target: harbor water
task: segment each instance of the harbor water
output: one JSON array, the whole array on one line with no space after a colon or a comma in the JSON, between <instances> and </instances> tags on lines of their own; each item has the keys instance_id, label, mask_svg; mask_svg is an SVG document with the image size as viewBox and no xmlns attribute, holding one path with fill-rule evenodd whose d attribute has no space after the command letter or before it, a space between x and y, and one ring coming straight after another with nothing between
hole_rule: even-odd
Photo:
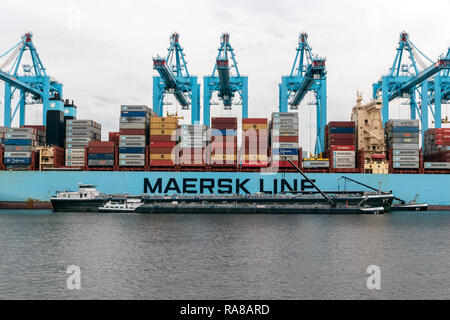
<instances>
[{"instance_id":1,"label":"harbor water","mask_svg":"<svg viewBox=\"0 0 450 320\"><path fill-rule=\"evenodd\" d=\"M1 210L0 215L0 299L424 299L450 299L450 212L396 213L380 215L195 215L155 215L76 213L53 213L49 211L23 211ZM373 265L380 267L380 289L368 289L367 280L371 276L366 269ZM67 279L73 275L71 265L79 268L80 290L69 286Z\"/></svg>"}]
</instances>

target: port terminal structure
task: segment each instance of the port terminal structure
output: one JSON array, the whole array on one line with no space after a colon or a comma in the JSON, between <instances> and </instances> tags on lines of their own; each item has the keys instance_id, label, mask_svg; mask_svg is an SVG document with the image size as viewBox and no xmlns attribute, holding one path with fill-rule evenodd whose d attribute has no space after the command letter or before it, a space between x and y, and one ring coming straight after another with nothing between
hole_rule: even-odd
<instances>
[{"instance_id":1,"label":"port terminal structure","mask_svg":"<svg viewBox=\"0 0 450 320\"><path fill-rule=\"evenodd\" d=\"M227 32L221 35L221 44L218 50L218 54L215 63L211 76L204 76L204 83L203 108L203 121L204 125L210 125L210 109L212 104L219 104L212 101L213 92L217 92L219 98L222 102L225 110L231 110L233 104L241 105L243 119L248 118L248 76L241 76L237 65L236 56L233 48L230 43L230 36ZM237 93L240 99L235 103L233 101Z\"/></svg>"},{"instance_id":2,"label":"port terminal structure","mask_svg":"<svg viewBox=\"0 0 450 320\"><path fill-rule=\"evenodd\" d=\"M279 112L288 112L289 110L298 110L299 105L303 100L308 92L312 92L315 98L316 112L316 131L315 154L320 154L325 150L324 141L324 128L327 123L327 88L326 65L326 59L317 56L313 56L311 47L308 42L308 34L304 32L300 34L294 62L289 76L282 76L279 86Z\"/></svg>"},{"instance_id":3,"label":"port terminal structure","mask_svg":"<svg viewBox=\"0 0 450 320\"><path fill-rule=\"evenodd\" d=\"M373 93L373 99L382 99L382 113L383 123L386 124L389 120L389 102L397 98L404 98L409 99L410 113L410 119L416 119L418 114L421 125L422 138L424 137L424 133L428 128L429 110L434 118L435 128L441 128L442 120L442 113L441 104L448 102L450 94L450 79L449 75L450 63L450 48L446 56L442 56L435 62L430 59L419 49L414 44L409 38L409 34L401 31L394 61L388 75L382 76L380 80L372 85ZM431 64L427 67L422 58L426 59ZM406 53L408 54L409 62L404 63ZM420 102L416 98L420 96Z\"/></svg>"},{"instance_id":4,"label":"port terminal structure","mask_svg":"<svg viewBox=\"0 0 450 320\"><path fill-rule=\"evenodd\" d=\"M5 93L4 94L4 126L10 127L16 116L19 110L19 125L26 125L26 107L30 105L42 104L43 108L43 123L45 126L47 110L58 110L63 111L65 116L76 117L76 107L72 105L66 105L63 100L63 84L58 82L48 75L41 59L32 40L33 34L29 32L24 34L19 42L6 52L0 55L0 80L4 82ZM14 95L17 91L19 98L17 104L13 109ZM22 63L28 52L32 63Z\"/></svg>"},{"instance_id":5,"label":"port terminal structure","mask_svg":"<svg viewBox=\"0 0 450 320\"><path fill-rule=\"evenodd\" d=\"M191 110L191 124L197 124L200 120L200 87L197 76L191 76L187 67L187 63L185 59L185 55L179 41L180 35L174 32L170 37L170 45L168 49L168 53L165 58L158 56L153 59L153 68L158 71L159 76L153 76L153 109L159 117L163 116L165 103L164 99L166 94L173 94L183 110Z\"/></svg>"}]
</instances>

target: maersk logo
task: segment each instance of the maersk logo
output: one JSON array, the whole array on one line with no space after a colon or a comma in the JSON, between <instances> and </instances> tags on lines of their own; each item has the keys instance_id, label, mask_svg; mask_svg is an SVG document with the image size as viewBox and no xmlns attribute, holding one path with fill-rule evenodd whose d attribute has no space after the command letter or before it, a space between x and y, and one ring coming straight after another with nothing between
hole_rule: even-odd
<instances>
[{"instance_id":1,"label":"maersk logo","mask_svg":"<svg viewBox=\"0 0 450 320\"><path fill-rule=\"evenodd\" d=\"M166 179L161 178L153 179L144 178L144 194L159 194L250 194L259 192L273 194L296 191L302 191L315 189L306 179L292 179L290 182L286 179L277 179L269 180L259 179L256 183L256 187L251 179L234 179L222 178L218 179L208 178L184 178L178 180L174 178Z\"/></svg>"}]
</instances>

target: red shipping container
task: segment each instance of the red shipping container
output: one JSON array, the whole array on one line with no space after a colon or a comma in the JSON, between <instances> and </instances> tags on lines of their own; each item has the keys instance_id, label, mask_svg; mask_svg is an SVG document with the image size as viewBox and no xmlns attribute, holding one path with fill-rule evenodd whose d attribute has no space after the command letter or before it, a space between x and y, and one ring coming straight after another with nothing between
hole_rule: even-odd
<instances>
[{"instance_id":1,"label":"red shipping container","mask_svg":"<svg viewBox=\"0 0 450 320\"><path fill-rule=\"evenodd\" d=\"M245 130L242 130L242 136L253 136L268 137L269 135L269 130L267 129L249 129Z\"/></svg>"},{"instance_id":2,"label":"red shipping container","mask_svg":"<svg viewBox=\"0 0 450 320\"><path fill-rule=\"evenodd\" d=\"M172 167L176 165L173 161L167 160L150 160L149 163L150 166L157 166Z\"/></svg>"},{"instance_id":3,"label":"red shipping container","mask_svg":"<svg viewBox=\"0 0 450 320\"><path fill-rule=\"evenodd\" d=\"M283 142L298 143L299 139L298 140L298 136L272 136L271 142L273 143L276 142Z\"/></svg>"},{"instance_id":4,"label":"red shipping container","mask_svg":"<svg viewBox=\"0 0 450 320\"><path fill-rule=\"evenodd\" d=\"M355 122L337 121L333 121L328 123L328 127L355 127Z\"/></svg>"},{"instance_id":5,"label":"red shipping container","mask_svg":"<svg viewBox=\"0 0 450 320\"><path fill-rule=\"evenodd\" d=\"M32 128L43 131L45 132L46 128L45 126L41 125L22 125L19 127L24 128Z\"/></svg>"},{"instance_id":6,"label":"red shipping container","mask_svg":"<svg viewBox=\"0 0 450 320\"><path fill-rule=\"evenodd\" d=\"M272 162L271 166L275 168L277 167L282 168L294 168L290 162L288 161L272 161ZM293 161L293 162L297 167L299 166L299 162L297 161Z\"/></svg>"},{"instance_id":7,"label":"red shipping container","mask_svg":"<svg viewBox=\"0 0 450 320\"><path fill-rule=\"evenodd\" d=\"M233 117L213 117L211 118L211 122L214 126L215 123L225 124L229 124L231 123L233 124L237 124L237 118Z\"/></svg>"},{"instance_id":8,"label":"red shipping container","mask_svg":"<svg viewBox=\"0 0 450 320\"><path fill-rule=\"evenodd\" d=\"M114 153L115 149L114 147L88 147L88 153L102 153L100 154Z\"/></svg>"},{"instance_id":9,"label":"red shipping container","mask_svg":"<svg viewBox=\"0 0 450 320\"><path fill-rule=\"evenodd\" d=\"M433 133L444 134L450 134L450 128L431 128L426 131L428 131Z\"/></svg>"},{"instance_id":10,"label":"red shipping container","mask_svg":"<svg viewBox=\"0 0 450 320\"><path fill-rule=\"evenodd\" d=\"M241 151L245 152L245 154L256 154L267 155L268 153L268 147L260 147L257 145L255 146L247 145L243 147L241 147Z\"/></svg>"},{"instance_id":11,"label":"red shipping container","mask_svg":"<svg viewBox=\"0 0 450 320\"><path fill-rule=\"evenodd\" d=\"M444 146L444 145L446 146L450 144L450 142L446 140L435 140L434 143L435 145L440 146Z\"/></svg>"},{"instance_id":12,"label":"red shipping container","mask_svg":"<svg viewBox=\"0 0 450 320\"><path fill-rule=\"evenodd\" d=\"M177 144L178 143L174 141L172 142L150 142L150 148L174 148Z\"/></svg>"},{"instance_id":13,"label":"red shipping container","mask_svg":"<svg viewBox=\"0 0 450 320\"><path fill-rule=\"evenodd\" d=\"M233 142L237 144L237 137L235 136L212 136L211 138L211 142L220 143L225 143L225 142L229 143L233 143Z\"/></svg>"},{"instance_id":14,"label":"red shipping container","mask_svg":"<svg viewBox=\"0 0 450 320\"><path fill-rule=\"evenodd\" d=\"M331 145L353 145L355 144L355 140L354 138L346 139L334 139L332 138L328 140Z\"/></svg>"},{"instance_id":15,"label":"red shipping container","mask_svg":"<svg viewBox=\"0 0 450 320\"><path fill-rule=\"evenodd\" d=\"M171 142L176 141L176 137L172 137L171 135L150 135L150 142Z\"/></svg>"},{"instance_id":16,"label":"red shipping container","mask_svg":"<svg viewBox=\"0 0 450 320\"><path fill-rule=\"evenodd\" d=\"M223 130L227 129L232 130L237 130L237 124L231 124L227 123L223 124L224 123L219 123L217 124L213 124L211 128L214 129Z\"/></svg>"},{"instance_id":17,"label":"red shipping container","mask_svg":"<svg viewBox=\"0 0 450 320\"><path fill-rule=\"evenodd\" d=\"M268 163L266 162L244 162L240 164L242 167L251 168L264 168L268 167Z\"/></svg>"},{"instance_id":18,"label":"red shipping container","mask_svg":"<svg viewBox=\"0 0 450 320\"><path fill-rule=\"evenodd\" d=\"M441 140L445 141L450 142L450 134L435 134L434 137L435 140Z\"/></svg>"},{"instance_id":19,"label":"red shipping container","mask_svg":"<svg viewBox=\"0 0 450 320\"><path fill-rule=\"evenodd\" d=\"M356 149L355 145L332 145L330 149L332 150L330 151L356 151Z\"/></svg>"},{"instance_id":20,"label":"red shipping container","mask_svg":"<svg viewBox=\"0 0 450 320\"><path fill-rule=\"evenodd\" d=\"M150 150L150 154L172 154L172 152L177 151L173 149L175 148L152 148L151 146Z\"/></svg>"},{"instance_id":21,"label":"red shipping container","mask_svg":"<svg viewBox=\"0 0 450 320\"><path fill-rule=\"evenodd\" d=\"M203 154L205 152L205 148L182 148L181 150L181 154L193 155L194 154Z\"/></svg>"},{"instance_id":22,"label":"red shipping container","mask_svg":"<svg viewBox=\"0 0 450 320\"><path fill-rule=\"evenodd\" d=\"M355 134L349 133L331 133L330 136L331 139L355 139Z\"/></svg>"},{"instance_id":23,"label":"red shipping container","mask_svg":"<svg viewBox=\"0 0 450 320\"><path fill-rule=\"evenodd\" d=\"M88 143L89 148L90 147L111 147L113 148L115 144L113 143L115 142L107 141L92 141Z\"/></svg>"},{"instance_id":24,"label":"red shipping container","mask_svg":"<svg viewBox=\"0 0 450 320\"><path fill-rule=\"evenodd\" d=\"M120 132L109 132L109 141L114 141L118 139L119 139L120 136Z\"/></svg>"},{"instance_id":25,"label":"red shipping container","mask_svg":"<svg viewBox=\"0 0 450 320\"><path fill-rule=\"evenodd\" d=\"M232 148L236 149L237 147L237 143L235 142L214 142L210 144L210 148L212 149L217 148L224 148L222 149L228 148L232 149Z\"/></svg>"},{"instance_id":26,"label":"red shipping container","mask_svg":"<svg viewBox=\"0 0 450 320\"><path fill-rule=\"evenodd\" d=\"M120 131L120 135L146 135L148 132L148 130L144 129L121 129Z\"/></svg>"},{"instance_id":27,"label":"red shipping container","mask_svg":"<svg viewBox=\"0 0 450 320\"><path fill-rule=\"evenodd\" d=\"M266 124L268 123L268 119L266 118L248 118L246 119L242 119L242 124Z\"/></svg>"},{"instance_id":28,"label":"red shipping container","mask_svg":"<svg viewBox=\"0 0 450 320\"><path fill-rule=\"evenodd\" d=\"M261 143L265 143L270 140L268 136L242 136L242 143L245 144L252 143L256 143L260 142Z\"/></svg>"}]
</instances>

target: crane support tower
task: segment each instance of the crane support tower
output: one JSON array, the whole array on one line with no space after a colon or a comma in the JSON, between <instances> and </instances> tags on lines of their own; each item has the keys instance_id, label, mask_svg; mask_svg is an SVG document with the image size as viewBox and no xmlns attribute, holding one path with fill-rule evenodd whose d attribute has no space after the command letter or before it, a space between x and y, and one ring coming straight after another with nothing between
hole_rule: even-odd
<instances>
[{"instance_id":1,"label":"crane support tower","mask_svg":"<svg viewBox=\"0 0 450 320\"><path fill-rule=\"evenodd\" d=\"M230 36L227 32L221 35L221 43L215 65L211 76L204 76L204 87L203 122L206 126L210 124L210 107L212 103L212 96L214 92L217 92L219 98L223 103L225 110L231 110L233 104L239 104L242 105L242 118L248 118L248 77L240 75L235 56L234 50L230 44ZM233 103L233 101L237 91L240 99L237 103ZM230 69L235 69L233 74Z\"/></svg>"},{"instance_id":2,"label":"crane support tower","mask_svg":"<svg viewBox=\"0 0 450 320\"><path fill-rule=\"evenodd\" d=\"M153 76L153 109L159 117L163 116L164 98L166 94L173 94L177 101L181 106L181 110L191 110L191 124L199 123L200 119L200 86L198 83L198 77L190 75L188 70L184 52L179 42L180 35L174 32L170 37L170 44L166 58L158 56L152 60L154 69L158 71L159 76Z\"/></svg>"},{"instance_id":3,"label":"crane support tower","mask_svg":"<svg viewBox=\"0 0 450 320\"><path fill-rule=\"evenodd\" d=\"M441 57L435 63L430 59L411 42L408 33L401 32L396 54L393 64L388 75L382 76L378 82L373 84L373 99L382 98L382 116L384 125L389 121L389 102L397 98L409 98L410 112L410 118L415 120L418 113L420 119L421 125L422 136L428 128L428 115L429 109L434 118L436 129L441 127L441 100L439 96L442 92L441 81L435 81L432 77L444 70L446 73L450 67L450 61L449 57ZM430 98L430 88L434 90L435 98L433 99L435 106L434 111ZM409 63L403 63L405 51L408 53ZM430 64L427 68L421 57L425 58ZM417 94L421 98L419 103L417 99ZM431 85L434 81L433 89ZM435 100L439 100L438 104Z\"/></svg>"},{"instance_id":4,"label":"crane support tower","mask_svg":"<svg viewBox=\"0 0 450 320\"><path fill-rule=\"evenodd\" d=\"M20 125L25 125L26 121L26 105L43 104L43 124L46 125L46 115L48 110L58 110L63 111L65 116L69 116L76 117L76 107L69 104L65 105L62 99L63 85L47 75L46 70L34 45L32 40L33 34L29 32L22 36L21 41L4 53L0 55L0 78L4 83L5 92L4 101L4 126L10 127L16 115L19 110L19 121ZM19 94L18 102L14 109L12 104L16 90ZM23 64L22 61L28 52L30 56L31 64ZM22 64L22 70L20 70L21 64Z\"/></svg>"},{"instance_id":5,"label":"crane support tower","mask_svg":"<svg viewBox=\"0 0 450 320\"><path fill-rule=\"evenodd\" d=\"M324 128L327 122L327 84L325 63L327 59L312 55L312 50L307 40L308 35L304 32L300 34L297 51L291 71L289 76L283 76L279 85L279 112L288 112L288 109L294 110L298 110L298 107L308 92L313 92L315 97L316 113L316 124L317 128L316 133L315 154L319 154L324 151Z\"/></svg>"},{"instance_id":6,"label":"crane support tower","mask_svg":"<svg viewBox=\"0 0 450 320\"><path fill-rule=\"evenodd\" d=\"M443 70L438 74L434 77L430 83L430 104L435 106L435 114L436 112L435 121L435 127L440 128L442 124L441 116L442 110L442 104L450 104L450 69L448 68ZM447 64L450 60L450 48L449 48L445 57ZM447 123L447 120L443 120Z\"/></svg>"}]
</instances>

